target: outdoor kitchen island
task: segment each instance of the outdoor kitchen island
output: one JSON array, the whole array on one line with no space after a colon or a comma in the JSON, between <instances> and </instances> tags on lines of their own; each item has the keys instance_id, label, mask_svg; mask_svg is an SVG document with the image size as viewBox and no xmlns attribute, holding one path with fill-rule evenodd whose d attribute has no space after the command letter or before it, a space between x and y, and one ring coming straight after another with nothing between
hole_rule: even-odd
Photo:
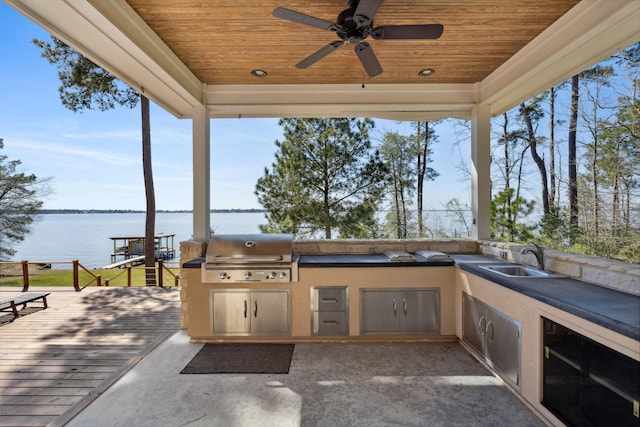
<instances>
[{"instance_id":1,"label":"outdoor kitchen island","mask_svg":"<svg viewBox=\"0 0 640 427\"><path fill-rule=\"evenodd\" d=\"M187 330L193 342L237 341L400 341L455 341L454 293L455 267L452 260L429 260L418 255L405 260L394 261L388 257L398 254L352 255L305 255L296 259L292 281L210 283L202 281L201 266L206 260L199 258L184 264L183 274L190 276L187 294L188 313ZM248 327L225 329L225 325L232 325L229 316L248 320ZM261 316L268 316L266 329L250 323L255 319L259 321ZM224 315L216 314L216 309L225 311Z\"/></svg>"}]
</instances>

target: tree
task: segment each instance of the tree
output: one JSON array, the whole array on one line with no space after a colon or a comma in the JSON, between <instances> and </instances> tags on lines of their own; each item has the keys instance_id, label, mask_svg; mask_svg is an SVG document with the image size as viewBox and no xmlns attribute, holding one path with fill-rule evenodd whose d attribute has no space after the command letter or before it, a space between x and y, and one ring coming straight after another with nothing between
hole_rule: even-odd
<instances>
[{"instance_id":1,"label":"tree","mask_svg":"<svg viewBox=\"0 0 640 427\"><path fill-rule=\"evenodd\" d=\"M279 123L284 129L284 141L275 141L278 148L276 160L258 181L255 192L261 205L265 208L268 224L260 227L263 232L285 232L305 236L323 235L327 239L332 238L335 229L342 238L352 237L356 238L375 237L377 232L375 216L386 176L386 169L377 152L372 150L369 134L374 125L371 119L281 119Z\"/></svg>"},{"instance_id":2,"label":"tree","mask_svg":"<svg viewBox=\"0 0 640 427\"><path fill-rule=\"evenodd\" d=\"M602 195L600 187L601 175L600 167L601 155L600 151L602 144L602 133L609 125L606 119L600 116L603 112L603 91L610 86L610 80L615 70L610 66L597 65L581 73L581 79L584 85L588 85L584 94L584 103L582 107L582 119L588 131L591 140L586 143L586 151L585 156L588 160L586 166L587 171L589 171L589 181L584 188L590 188L592 196L589 204L593 207L591 222L596 239L599 235L601 222L606 221L601 214ZM587 219L583 214L583 219Z\"/></svg>"},{"instance_id":3,"label":"tree","mask_svg":"<svg viewBox=\"0 0 640 427\"><path fill-rule=\"evenodd\" d=\"M416 160L417 203L418 229L418 236L424 237L423 210L424 188L424 180L432 181L440 174L432 168L427 165L432 162L431 158L432 154L431 144L437 142L437 136L431 127L429 127L430 122L415 122L416 134L412 135L415 144ZM432 126L440 122L439 121L431 122Z\"/></svg>"},{"instance_id":4,"label":"tree","mask_svg":"<svg viewBox=\"0 0 640 427\"><path fill-rule=\"evenodd\" d=\"M40 199L50 191L46 185L47 179L39 179L33 174L28 174L18 170L21 160L8 160L8 155L0 155L0 260L7 259L15 254L15 250L11 246L16 243L24 240L29 231L29 226L32 222L38 210L44 204ZM3 140L0 139L0 151L4 146Z\"/></svg>"},{"instance_id":5,"label":"tree","mask_svg":"<svg viewBox=\"0 0 640 427\"><path fill-rule=\"evenodd\" d=\"M58 68L58 76L61 82L59 89L60 100L65 107L75 112L96 107L101 111L112 109L119 105L133 108L141 100L142 132L142 154L146 201L145 252L146 285L155 285L156 281L155 268L155 199L152 174L150 128L149 111L149 99L123 84L114 76L91 61L57 38L52 37L52 43L35 39L32 42L42 50L41 56Z\"/></svg>"},{"instance_id":6,"label":"tree","mask_svg":"<svg viewBox=\"0 0 640 427\"><path fill-rule=\"evenodd\" d=\"M520 106L520 112L525 123L527 131L527 140L531 156L539 171L542 195L541 196L543 207L543 212L545 216L549 214L550 210L550 206L548 184L548 178L545 161L539 154L537 148L539 142L534 127L534 122L540 119L543 114L539 107L540 99L538 96L527 106L524 102Z\"/></svg>"},{"instance_id":7,"label":"tree","mask_svg":"<svg viewBox=\"0 0 640 427\"><path fill-rule=\"evenodd\" d=\"M577 162L577 130L579 106L579 82L580 76L577 74L571 78L571 98L570 119L568 139L568 166L569 198L570 209L569 220L569 232L570 244L574 244L577 239L579 223Z\"/></svg>"},{"instance_id":8,"label":"tree","mask_svg":"<svg viewBox=\"0 0 640 427\"><path fill-rule=\"evenodd\" d=\"M535 201L528 201L520 196L516 196L513 188L509 187L498 193L491 201L491 237L500 240L513 242L526 241L531 240L532 236L533 227L525 224L517 219L524 218L533 212L535 205Z\"/></svg>"},{"instance_id":9,"label":"tree","mask_svg":"<svg viewBox=\"0 0 640 427\"><path fill-rule=\"evenodd\" d=\"M414 176L414 172L412 168L412 163L413 157L410 148L411 141L408 137L402 136L396 132L388 132L384 134L381 149L381 157L385 162L389 171L389 178L388 193L392 201L390 209L387 215L387 221L394 224L395 231L393 234L395 238L409 238L410 220L411 215L409 207L411 203L411 197L413 192Z\"/></svg>"},{"instance_id":10,"label":"tree","mask_svg":"<svg viewBox=\"0 0 640 427\"><path fill-rule=\"evenodd\" d=\"M491 215L492 235L503 240L525 239L530 236L530 227L525 227L519 224L533 211L534 202L527 200L521 195L525 160L525 155L529 147L526 131L518 127L514 129L511 125L509 114L504 112L501 133L497 142L501 152L497 150L492 156L492 166L500 171L502 181L494 179L491 186L496 190L502 185L502 190L498 191L496 195L492 196L491 207Z\"/></svg>"}]
</instances>

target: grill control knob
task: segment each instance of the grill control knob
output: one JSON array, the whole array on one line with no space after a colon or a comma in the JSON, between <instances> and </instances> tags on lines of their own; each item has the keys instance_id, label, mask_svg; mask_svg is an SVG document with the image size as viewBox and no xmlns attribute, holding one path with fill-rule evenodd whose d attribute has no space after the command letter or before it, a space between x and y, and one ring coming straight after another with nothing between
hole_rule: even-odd
<instances>
[{"instance_id":1,"label":"grill control knob","mask_svg":"<svg viewBox=\"0 0 640 427\"><path fill-rule=\"evenodd\" d=\"M276 272L271 272L267 275L267 279L275 279L276 277Z\"/></svg>"},{"instance_id":2,"label":"grill control knob","mask_svg":"<svg viewBox=\"0 0 640 427\"><path fill-rule=\"evenodd\" d=\"M287 276L286 272L281 272L279 276L280 278L281 279L285 279Z\"/></svg>"},{"instance_id":3,"label":"grill control knob","mask_svg":"<svg viewBox=\"0 0 640 427\"><path fill-rule=\"evenodd\" d=\"M226 272L220 272L219 274L219 278L223 280L228 279L229 277L228 273Z\"/></svg>"},{"instance_id":4,"label":"grill control knob","mask_svg":"<svg viewBox=\"0 0 640 427\"><path fill-rule=\"evenodd\" d=\"M247 280L251 279L252 275L252 273L250 272L246 272L244 276L246 280Z\"/></svg>"}]
</instances>

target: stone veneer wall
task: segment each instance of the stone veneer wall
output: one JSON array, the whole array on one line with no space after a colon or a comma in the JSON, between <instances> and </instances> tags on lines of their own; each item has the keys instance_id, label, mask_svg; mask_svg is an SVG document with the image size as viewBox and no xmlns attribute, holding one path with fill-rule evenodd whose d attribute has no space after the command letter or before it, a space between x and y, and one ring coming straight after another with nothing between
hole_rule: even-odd
<instances>
[{"instance_id":1,"label":"stone veneer wall","mask_svg":"<svg viewBox=\"0 0 640 427\"><path fill-rule=\"evenodd\" d=\"M609 288L636 295L640 295L640 265L592 256L559 251L546 248L544 252L545 269L557 273L569 276L576 279ZM487 255L537 267L537 261L533 254L521 254L521 250L529 245L490 241L481 241L482 253Z\"/></svg>"},{"instance_id":2,"label":"stone veneer wall","mask_svg":"<svg viewBox=\"0 0 640 427\"><path fill-rule=\"evenodd\" d=\"M411 253L420 250L436 250L447 253L468 254L480 253L480 246L478 242L474 240L450 239L408 239L386 240L372 239L370 240L362 239L327 240L321 239L315 240L298 240L294 241L294 251L298 255L341 254L380 254L386 251L403 251Z\"/></svg>"},{"instance_id":3,"label":"stone veneer wall","mask_svg":"<svg viewBox=\"0 0 640 427\"><path fill-rule=\"evenodd\" d=\"M181 266L186 262L204 256L206 252L207 242L193 241L180 242L180 264ZM180 292L181 310L181 328L186 330L188 323L188 310L187 293L186 291L189 285L187 276L181 273L180 278L180 284L181 288Z\"/></svg>"},{"instance_id":4,"label":"stone veneer wall","mask_svg":"<svg viewBox=\"0 0 640 427\"><path fill-rule=\"evenodd\" d=\"M315 240L294 240L294 251L296 255L341 254L378 254L388 250L412 252L419 250L436 250L452 254L483 254L515 262L537 266L537 262L533 254L520 254L521 250L528 245L516 244L503 242L454 239L434 239L370 240L358 239L330 240L319 239ZM550 250L545 250L545 269L591 283L640 296L640 265L627 263L590 256ZM198 241L180 242L181 263L205 256L207 243ZM189 285L186 275L181 275L181 328L186 328L187 324L188 308L186 290Z\"/></svg>"}]
</instances>

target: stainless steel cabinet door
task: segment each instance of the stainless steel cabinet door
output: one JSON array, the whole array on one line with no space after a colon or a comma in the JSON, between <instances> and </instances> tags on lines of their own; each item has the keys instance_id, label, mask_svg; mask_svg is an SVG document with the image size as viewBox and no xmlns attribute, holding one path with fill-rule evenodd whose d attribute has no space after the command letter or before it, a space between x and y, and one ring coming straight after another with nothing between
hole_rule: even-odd
<instances>
[{"instance_id":1,"label":"stainless steel cabinet door","mask_svg":"<svg viewBox=\"0 0 640 427\"><path fill-rule=\"evenodd\" d=\"M400 325L401 297L401 293L396 291L380 290L368 290L362 291L361 298L361 314L362 318L361 323L362 333L368 333L395 332L399 331Z\"/></svg>"},{"instance_id":2,"label":"stainless steel cabinet door","mask_svg":"<svg viewBox=\"0 0 640 427\"><path fill-rule=\"evenodd\" d=\"M490 308L487 311L487 320L485 336L486 344L486 355L489 362L509 380L515 385L519 384L520 370L520 336L521 328L520 323Z\"/></svg>"},{"instance_id":3,"label":"stainless steel cabinet door","mask_svg":"<svg viewBox=\"0 0 640 427\"><path fill-rule=\"evenodd\" d=\"M463 340L477 351L480 355L484 355L485 351L484 346L484 333L486 325L486 309L483 305L476 302L472 297L465 293L463 293L462 303L463 307L462 319L463 321L462 335Z\"/></svg>"},{"instance_id":4,"label":"stainless steel cabinet door","mask_svg":"<svg viewBox=\"0 0 640 427\"><path fill-rule=\"evenodd\" d=\"M211 305L213 308L212 322L213 320L213 333L248 333L250 330L250 323L251 319L249 314L250 300L250 292L231 292L223 291L221 292L211 292Z\"/></svg>"},{"instance_id":5,"label":"stainless steel cabinet door","mask_svg":"<svg viewBox=\"0 0 640 427\"><path fill-rule=\"evenodd\" d=\"M406 290L400 297L398 310L400 314L400 330L403 332L413 333L418 332L437 332L439 329L439 315L438 292L435 290Z\"/></svg>"},{"instance_id":6,"label":"stainless steel cabinet door","mask_svg":"<svg viewBox=\"0 0 640 427\"><path fill-rule=\"evenodd\" d=\"M289 309L288 292L284 291L255 291L251 293L251 303L250 307L251 315L251 333L285 334L289 332Z\"/></svg>"},{"instance_id":7,"label":"stainless steel cabinet door","mask_svg":"<svg viewBox=\"0 0 640 427\"><path fill-rule=\"evenodd\" d=\"M521 324L463 292L462 302L463 306L463 340L477 351L480 356L504 378L515 386L519 385L520 372L521 346L520 336Z\"/></svg>"}]
</instances>

